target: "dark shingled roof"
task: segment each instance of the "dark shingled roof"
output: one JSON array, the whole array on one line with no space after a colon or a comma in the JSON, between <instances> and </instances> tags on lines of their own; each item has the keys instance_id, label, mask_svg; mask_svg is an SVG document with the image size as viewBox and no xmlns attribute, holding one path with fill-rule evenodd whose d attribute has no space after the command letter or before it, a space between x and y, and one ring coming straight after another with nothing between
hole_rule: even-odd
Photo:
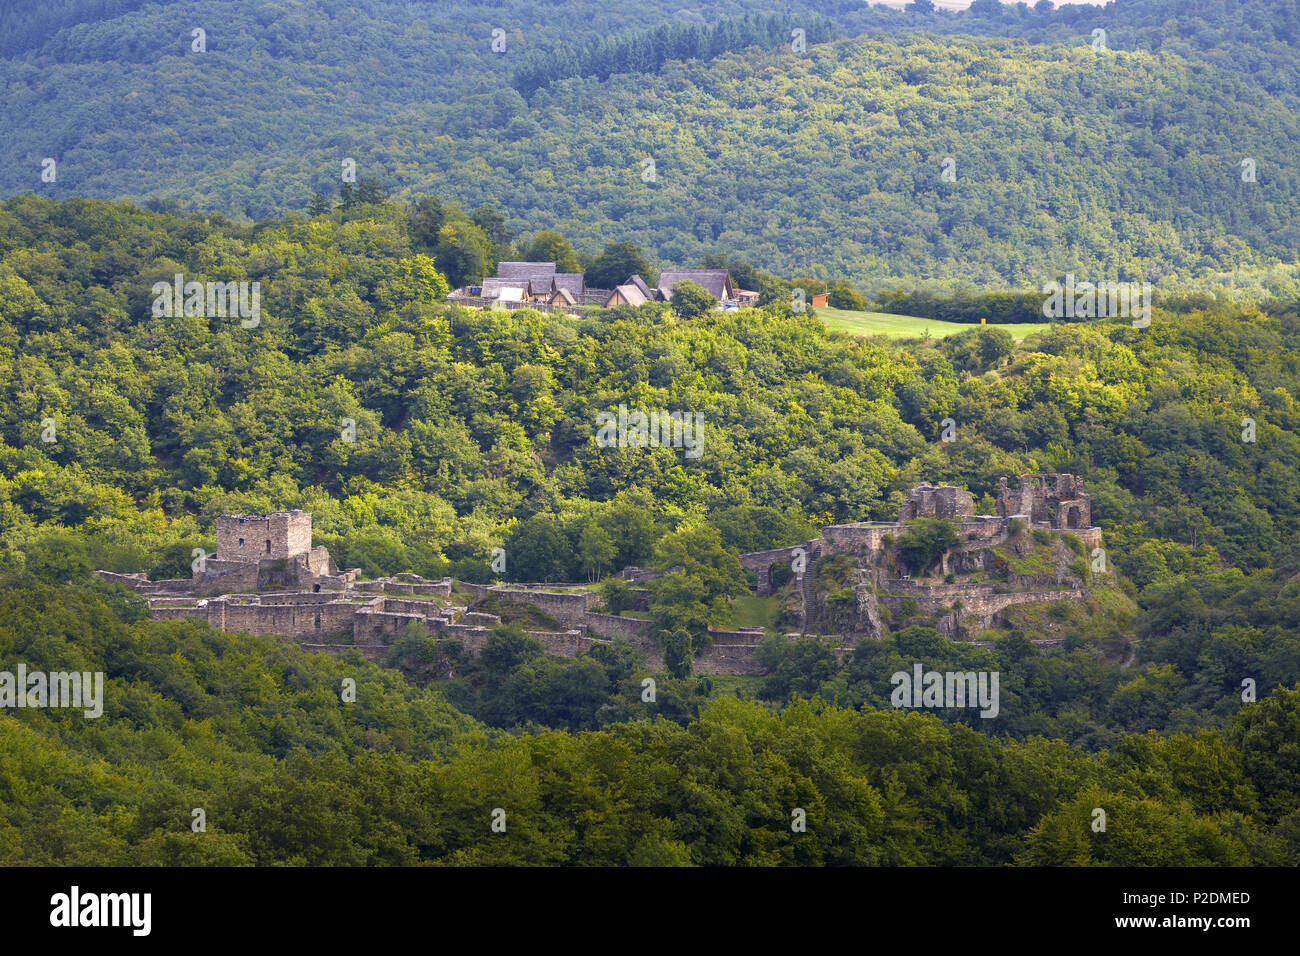
<instances>
[{"instance_id":1,"label":"dark shingled roof","mask_svg":"<svg viewBox=\"0 0 1300 956\"><path fill-rule=\"evenodd\" d=\"M554 262L499 262L497 276L501 278L520 279L527 279L540 275L554 275L556 271L556 266Z\"/></svg>"},{"instance_id":2,"label":"dark shingled roof","mask_svg":"<svg viewBox=\"0 0 1300 956\"><path fill-rule=\"evenodd\" d=\"M562 288L565 289L575 296L579 295L583 291L584 285L584 277L583 273L555 273L553 278L556 289Z\"/></svg>"},{"instance_id":3,"label":"dark shingled roof","mask_svg":"<svg viewBox=\"0 0 1300 956\"><path fill-rule=\"evenodd\" d=\"M667 300L671 301L672 290L676 283L683 281L691 281L705 288L719 301L725 298L729 290L729 279L727 270L684 269L682 270L666 270L661 273L659 281L659 288Z\"/></svg>"}]
</instances>

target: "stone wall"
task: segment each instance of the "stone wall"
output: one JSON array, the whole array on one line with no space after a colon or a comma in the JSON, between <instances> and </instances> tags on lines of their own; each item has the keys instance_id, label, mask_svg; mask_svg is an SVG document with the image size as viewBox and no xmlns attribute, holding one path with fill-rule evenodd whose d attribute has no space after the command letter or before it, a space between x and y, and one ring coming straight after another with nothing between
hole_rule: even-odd
<instances>
[{"instance_id":1,"label":"stone wall","mask_svg":"<svg viewBox=\"0 0 1300 956\"><path fill-rule=\"evenodd\" d=\"M554 591L533 590L514 585L488 586L482 595L497 598L504 601L531 605L557 621L574 628L582 627L587 610L599 603L601 598L598 592L584 590ZM484 598L476 596L476 603Z\"/></svg>"},{"instance_id":2,"label":"stone wall","mask_svg":"<svg viewBox=\"0 0 1300 956\"><path fill-rule=\"evenodd\" d=\"M695 658L693 668L696 673L707 675L755 675L765 673L754 657L755 646L749 644L737 645L719 645L715 644Z\"/></svg>"},{"instance_id":3,"label":"stone wall","mask_svg":"<svg viewBox=\"0 0 1300 956\"><path fill-rule=\"evenodd\" d=\"M451 609L442 607L431 601L385 597L374 601L370 602L376 609L386 612L438 618L446 617Z\"/></svg>"},{"instance_id":4,"label":"stone wall","mask_svg":"<svg viewBox=\"0 0 1300 956\"><path fill-rule=\"evenodd\" d=\"M477 656L482 650L489 636L489 629L479 626L456 624L446 624L441 629L441 633L447 637L459 640L468 654L472 657Z\"/></svg>"},{"instance_id":5,"label":"stone wall","mask_svg":"<svg viewBox=\"0 0 1300 956\"><path fill-rule=\"evenodd\" d=\"M764 638L766 634L766 629L762 627L744 627L736 630L718 630L710 627L709 633L715 645L742 645L757 646Z\"/></svg>"},{"instance_id":6,"label":"stone wall","mask_svg":"<svg viewBox=\"0 0 1300 956\"><path fill-rule=\"evenodd\" d=\"M483 585L456 579L455 584L457 589L469 594L473 602L477 602L485 598L495 585Z\"/></svg>"},{"instance_id":7,"label":"stone wall","mask_svg":"<svg viewBox=\"0 0 1300 956\"><path fill-rule=\"evenodd\" d=\"M765 596L771 593L771 569L778 565L791 565L800 550L806 556L809 563L813 560L811 556L821 545L821 539L814 539L804 543L783 548L745 554L740 555L740 562L742 569L755 572L757 581L756 593L760 596Z\"/></svg>"},{"instance_id":8,"label":"stone wall","mask_svg":"<svg viewBox=\"0 0 1300 956\"><path fill-rule=\"evenodd\" d=\"M203 571L195 574L192 580L186 583L187 587L195 593L203 595L216 595L226 593L255 591L259 584L259 562L247 563L210 558L205 562Z\"/></svg>"},{"instance_id":9,"label":"stone wall","mask_svg":"<svg viewBox=\"0 0 1300 956\"><path fill-rule=\"evenodd\" d=\"M970 493L954 486L933 486L928 481L912 488L900 509L899 521L902 522L920 517L958 519L974 517L974 499Z\"/></svg>"},{"instance_id":10,"label":"stone wall","mask_svg":"<svg viewBox=\"0 0 1300 956\"><path fill-rule=\"evenodd\" d=\"M661 576L660 572L653 569L642 568L633 566L628 566L621 571L617 576L630 583L637 584L642 584L656 579Z\"/></svg>"},{"instance_id":11,"label":"stone wall","mask_svg":"<svg viewBox=\"0 0 1300 956\"><path fill-rule=\"evenodd\" d=\"M869 554L877 552L884 547L883 540L887 535L896 538L903 529L898 524L863 523L828 526L822 529L822 546L824 554L829 555L844 553Z\"/></svg>"},{"instance_id":12,"label":"stone wall","mask_svg":"<svg viewBox=\"0 0 1300 956\"><path fill-rule=\"evenodd\" d=\"M552 632L530 631L525 633L539 641L548 655L562 657L575 657L581 651L586 651L598 644L609 644L609 641L584 635L580 630L575 629L564 632Z\"/></svg>"},{"instance_id":13,"label":"stone wall","mask_svg":"<svg viewBox=\"0 0 1300 956\"><path fill-rule=\"evenodd\" d=\"M348 634L354 633L354 619L361 606L347 601L317 604L249 604L226 601L212 601L207 607L210 623L226 631L248 631L256 634L281 636L296 640L318 642L323 635Z\"/></svg>"},{"instance_id":14,"label":"stone wall","mask_svg":"<svg viewBox=\"0 0 1300 956\"><path fill-rule=\"evenodd\" d=\"M1102 540L1103 534L1101 528L1095 527L1081 529L1072 531L1085 545L1090 550L1102 546ZM1108 562L1107 569L1112 568Z\"/></svg>"},{"instance_id":15,"label":"stone wall","mask_svg":"<svg viewBox=\"0 0 1300 956\"><path fill-rule=\"evenodd\" d=\"M340 573L327 548L319 545L308 552L308 567L313 577L330 576L336 576Z\"/></svg>"},{"instance_id":16,"label":"stone wall","mask_svg":"<svg viewBox=\"0 0 1300 956\"><path fill-rule=\"evenodd\" d=\"M613 639L622 637L634 641L647 641L649 633L653 626L653 622L645 619L623 617L588 611L584 616L583 623L588 631L603 637Z\"/></svg>"},{"instance_id":17,"label":"stone wall","mask_svg":"<svg viewBox=\"0 0 1300 956\"><path fill-rule=\"evenodd\" d=\"M142 573L121 574L103 570L96 570L96 575L106 582L120 584L134 590L138 590L150 584L146 575Z\"/></svg>"},{"instance_id":18,"label":"stone wall","mask_svg":"<svg viewBox=\"0 0 1300 956\"><path fill-rule=\"evenodd\" d=\"M942 614L958 600L963 605L955 621L941 622L940 630L947 634L954 630L956 624L966 631L988 629L997 623L1000 612L1013 605L1044 603L1063 600L1078 601L1083 592L1076 589L1065 589L995 592L994 585L985 584L965 585L926 585L919 582L902 580L889 582L887 591L882 590L878 595L879 602L887 606L897 621L902 614L902 606L909 599L916 602L918 615L932 617Z\"/></svg>"},{"instance_id":19,"label":"stone wall","mask_svg":"<svg viewBox=\"0 0 1300 956\"><path fill-rule=\"evenodd\" d=\"M809 542L798 545L758 552L742 554L740 560L741 567L746 570L757 570L781 563L788 564L793 561L796 550L803 549L806 553L809 549Z\"/></svg>"},{"instance_id":20,"label":"stone wall","mask_svg":"<svg viewBox=\"0 0 1300 956\"><path fill-rule=\"evenodd\" d=\"M236 602L260 604L323 604L339 601L338 593L326 592L296 591L271 594L258 594L254 593L225 595L227 600Z\"/></svg>"},{"instance_id":21,"label":"stone wall","mask_svg":"<svg viewBox=\"0 0 1300 956\"><path fill-rule=\"evenodd\" d=\"M445 578L440 581L432 582L422 580L418 582L408 582L385 579L357 584L359 588L369 591L381 591L388 594L425 594L447 598L451 596L452 578Z\"/></svg>"}]
</instances>

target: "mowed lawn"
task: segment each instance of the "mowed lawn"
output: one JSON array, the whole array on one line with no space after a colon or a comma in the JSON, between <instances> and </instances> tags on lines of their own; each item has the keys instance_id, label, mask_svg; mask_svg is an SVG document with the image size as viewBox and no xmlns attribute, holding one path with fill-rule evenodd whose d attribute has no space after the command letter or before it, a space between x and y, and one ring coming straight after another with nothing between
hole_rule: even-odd
<instances>
[{"instance_id":1,"label":"mowed lawn","mask_svg":"<svg viewBox=\"0 0 1300 956\"><path fill-rule=\"evenodd\" d=\"M941 338L977 327L971 324L946 322L920 317L876 312L839 310L827 308L817 308L816 314L830 330L846 332L853 335L883 335L896 338L924 337L927 333L932 337ZM990 323L985 327L1006 329L1017 341L1047 328L1049 323L1004 324L996 325Z\"/></svg>"}]
</instances>

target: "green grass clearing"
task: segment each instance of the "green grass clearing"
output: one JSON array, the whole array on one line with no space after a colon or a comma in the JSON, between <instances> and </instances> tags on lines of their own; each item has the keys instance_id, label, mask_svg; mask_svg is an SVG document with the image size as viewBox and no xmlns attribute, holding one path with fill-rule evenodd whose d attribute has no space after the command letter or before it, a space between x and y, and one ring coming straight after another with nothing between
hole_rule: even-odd
<instances>
[{"instance_id":1,"label":"green grass clearing","mask_svg":"<svg viewBox=\"0 0 1300 956\"><path fill-rule=\"evenodd\" d=\"M779 600L775 596L759 597L752 595L744 595L733 598L734 627L755 626L770 627L770 623L779 605Z\"/></svg>"},{"instance_id":2,"label":"green grass clearing","mask_svg":"<svg viewBox=\"0 0 1300 956\"><path fill-rule=\"evenodd\" d=\"M928 335L935 338L941 338L978 327L972 324L946 322L921 317L865 311L854 311L819 308L816 314L831 331L845 331L853 336L882 335L894 338L919 338ZM1009 332L1017 341L1048 328L1050 323L1038 323L1010 324L987 324L985 328L1001 328Z\"/></svg>"}]
</instances>

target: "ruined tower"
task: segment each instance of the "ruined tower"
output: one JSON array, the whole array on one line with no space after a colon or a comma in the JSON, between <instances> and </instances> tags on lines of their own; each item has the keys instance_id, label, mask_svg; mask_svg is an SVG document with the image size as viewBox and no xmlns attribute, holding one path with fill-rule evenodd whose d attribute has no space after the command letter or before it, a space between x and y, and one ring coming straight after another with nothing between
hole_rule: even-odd
<instances>
[{"instance_id":1,"label":"ruined tower","mask_svg":"<svg viewBox=\"0 0 1300 956\"><path fill-rule=\"evenodd\" d=\"M927 481L912 488L900 509L899 521L902 522L921 517L944 518L960 520L973 517L975 512L974 500L971 494L963 489L952 486L933 486Z\"/></svg>"},{"instance_id":2,"label":"ruined tower","mask_svg":"<svg viewBox=\"0 0 1300 956\"><path fill-rule=\"evenodd\" d=\"M1020 475L1016 489L1009 488L1007 477L1000 478L997 499L997 514L1005 518L1019 517L1029 521L1031 525L1059 529L1085 529L1091 527L1090 496L1084 491L1082 478L1071 474L1054 473Z\"/></svg>"},{"instance_id":3,"label":"ruined tower","mask_svg":"<svg viewBox=\"0 0 1300 956\"><path fill-rule=\"evenodd\" d=\"M221 561L253 563L267 560L288 559L307 554L312 551L312 514L299 510L286 512L277 512L262 516L242 515L221 516L217 520L217 553L215 557Z\"/></svg>"}]
</instances>

